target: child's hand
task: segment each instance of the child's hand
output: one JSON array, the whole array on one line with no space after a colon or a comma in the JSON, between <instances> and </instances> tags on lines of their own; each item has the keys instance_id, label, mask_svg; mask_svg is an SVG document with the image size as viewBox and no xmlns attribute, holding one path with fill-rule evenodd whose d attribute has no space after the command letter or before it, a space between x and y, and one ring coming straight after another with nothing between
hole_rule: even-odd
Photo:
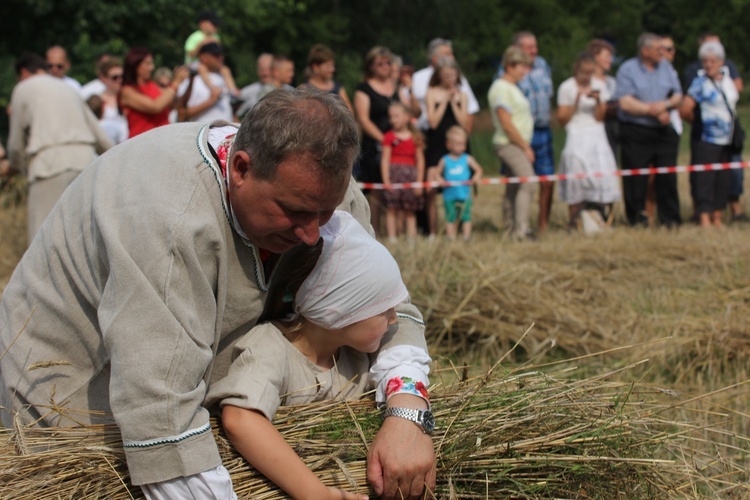
<instances>
[{"instance_id":1,"label":"child's hand","mask_svg":"<svg viewBox=\"0 0 750 500\"><path fill-rule=\"evenodd\" d=\"M418 188L413 188L413 192L415 196L421 196L423 193L423 188L421 187L416 187Z\"/></svg>"},{"instance_id":2,"label":"child's hand","mask_svg":"<svg viewBox=\"0 0 750 500\"><path fill-rule=\"evenodd\" d=\"M390 181L385 181L384 179L383 183L384 189L388 191L390 191L393 189L391 184Z\"/></svg>"},{"instance_id":3,"label":"child's hand","mask_svg":"<svg viewBox=\"0 0 750 500\"><path fill-rule=\"evenodd\" d=\"M332 500L367 500L369 497L366 495L351 493L333 487L329 487L328 490L329 494L328 498Z\"/></svg>"},{"instance_id":4,"label":"child's hand","mask_svg":"<svg viewBox=\"0 0 750 500\"><path fill-rule=\"evenodd\" d=\"M474 185L478 185L482 178L482 176L481 174L477 174L472 177L472 181Z\"/></svg>"}]
</instances>

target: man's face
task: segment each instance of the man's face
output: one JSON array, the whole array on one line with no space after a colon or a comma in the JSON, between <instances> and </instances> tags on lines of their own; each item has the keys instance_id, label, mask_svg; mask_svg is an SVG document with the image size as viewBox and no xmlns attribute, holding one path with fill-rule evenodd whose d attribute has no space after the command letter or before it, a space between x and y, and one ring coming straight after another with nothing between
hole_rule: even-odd
<instances>
[{"instance_id":1,"label":"man's face","mask_svg":"<svg viewBox=\"0 0 750 500\"><path fill-rule=\"evenodd\" d=\"M290 61L284 61L277 64L275 68L273 69L274 79L283 84L291 84L293 80L294 76L294 64Z\"/></svg>"},{"instance_id":2,"label":"man's face","mask_svg":"<svg viewBox=\"0 0 750 500\"><path fill-rule=\"evenodd\" d=\"M307 156L293 156L284 160L278 165L275 177L271 180L261 180L253 177L249 156L243 151L237 151L230 160L230 198L233 212L251 242L257 246L275 253L283 253L302 243L309 245L315 244L319 237L319 227L328 222L345 194L348 184L344 181L341 186L336 185L317 172L317 164Z\"/></svg>"},{"instance_id":3,"label":"man's face","mask_svg":"<svg viewBox=\"0 0 750 500\"><path fill-rule=\"evenodd\" d=\"M518 45L531 59L532 64L538 54L537 39L533 36L528 36L520 39Z\"/></svg>"},{"instance_id":4,"label":"man's face","mask_svg":"<svg viewBox=\"0 0 750 500\"><path fill-rule=\"evenodd\" d=\"M224 59L224 55L217 55L206 53L199 55L200 60L207 68L211 72L219 72L223 65Z\"/></svg>"},{"instance_id":5,"label":"man's face","mask_svg":"<svg viewBox=\"0 0 750 500\"><path fill-rule=\"evenodd\" d=\"M659 46L660 52L661 57L671 63L674 61L675 53L675 45L673 39L669 37L665 37L661 39Z\"/></svg>"},{"instance_id":6,"label":"man's face","mask_svg":"<svg viewBox=\"0 0 750 500\"><path fill-rule=\"evenodd\" d=\"M446 45L442 45L437 48L433 54L432 60L433 66L436 66L438 61L444 58L453 60L455 57L451 46Z\"/></svg>"},{"instance_id":7,"label":"man's face","mask_svg":"<svg viewBox=\"0 0 750 500\"><path fill-rule=\"evenodd\" d=\"M70 67L65 52L59 49L52 49L47 52L47 57L48 71L50 75L60 78L64 77Z\"/></svg>"},{"instance_id":8,"label":"man's face","mask_svg":"<svg viewBox=\"0 0 750 500\"><path fill-rule=\"evenodd\" d=\"M264 84L269 82L272 78L272 70L271 70L273 58L269 56L267 57L260 57L257 62L257 72L259 81Z\"/></svg>"},{"instance_id":9,"label":"man's face","mask_svg":"<svg viewBox=\"0 0 750 500\"><path fill-rule=\"evenodd\" d=\"M653 41L643 46L641 52L642 59L647 62L654 64L658 63L661 59L661 53L660 46L658 41Z\"/></svg>"}]
</instances>

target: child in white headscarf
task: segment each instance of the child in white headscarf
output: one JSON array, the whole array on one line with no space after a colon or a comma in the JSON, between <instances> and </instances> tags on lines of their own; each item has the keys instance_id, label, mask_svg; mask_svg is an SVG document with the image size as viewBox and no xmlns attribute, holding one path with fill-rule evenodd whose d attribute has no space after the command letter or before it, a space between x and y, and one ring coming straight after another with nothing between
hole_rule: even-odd
<instances>
[{"instance_id":1,"label":"child in white headscarf","mask_svg":"<svg viewBox=\"0 0 750 500\"><path fill-rule=\"evenodd\" d=\"M368 353L377 351L385 334L396 321L395 306L408 298L408 292L402 280L398 266L388 250L379 243L348 213L337 210L330 221L320 229L324 245L316 266L302 284L294 299L295 318L255 326L235 347L234 360L227 375L209 388L206 404L221 403L222 423L235 448L258 470L293 497L351 499L368 498L325 486L305 465L271 423L278 406L361 396L369 387L376 387L379 383L371 373ZM418 383L420 395L428 397L423 385Z\"/></svg>"}]
</instances>

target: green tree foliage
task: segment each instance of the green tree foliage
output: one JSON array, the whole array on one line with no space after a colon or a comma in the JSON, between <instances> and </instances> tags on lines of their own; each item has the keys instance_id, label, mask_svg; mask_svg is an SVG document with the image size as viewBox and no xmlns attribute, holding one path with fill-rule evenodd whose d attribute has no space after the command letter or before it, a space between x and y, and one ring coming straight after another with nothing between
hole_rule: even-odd
<instances>
[{"instance_id":1,"label":"green tree foliage","mask_svg":"<svg viewBox=\"0 0 750 500\"><path fill-rule=\"evenodd\" d=\"M307 52L313 43L327 43L337 54L338 75L350 91L361 78L363 56L371 46L384 45L409 59L417 69L426 65L426 44L437 35L454 40L454 51L482 104L504 49L515 31L525 29L537 34L541 54L552 64L556 85L569 76L575 55L594 37L604 37L614 43L621 58L634 56L636 37L643 31L672 34L678 47L677 71L695 58L697 34L707 30L720 34L731 58L745 71L750 55L750 35L744 27L744 20L750 19L750 0L628 0L624 2L581 2L577 0L398 0L226 0L215 4L192 0L3 0L0 5L0 105L6 106L14 83L13 59L25 49L43 54L46 48L57 43L68 49L73 65L71 75L83 82L94 77L93 61L103 52L122 54L131 46L147 46L155 53L157 65L173 66L182 63L184 39L197 27L196 17L204 9L214 7L222 18L221 37L227 49L227 60L241 86L255 80L255 58L262 52L284 53L296 61L297 81L301 81ZM7 128L1 117L0 131Z\"/></svg>"}]
</instances>

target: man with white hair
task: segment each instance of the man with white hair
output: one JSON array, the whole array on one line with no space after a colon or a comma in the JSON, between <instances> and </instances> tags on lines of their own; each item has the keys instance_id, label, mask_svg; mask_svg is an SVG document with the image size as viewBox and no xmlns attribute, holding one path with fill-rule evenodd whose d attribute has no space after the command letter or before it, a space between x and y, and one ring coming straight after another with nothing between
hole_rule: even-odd
<instances>
[{"instance_id":1,"label":"man with white hair","mask_svg":"<svg viewBox=\"0 0 750 500\"><path fill-rule=\"evenodd\" d=\"M740 198L744 191L744 169L732 169L729 193L729 203L732 222L743 222L748 220L747 216L743 213L740 201ZM743 91L744 83L735 63L730 60L725 58L724 63L732 80L739 94ZM683 87L687 90L698 73L702 66L701 62L699 58L688 66L684 73ZM699 49L705 42L716 42L721 43L720 37L716 34L708 32L701 34L698 38L698 43ZM692 129L691 140L700 140L700 133L696 128ZM742 153L740 152L731 157L731 161L742 161ZM697 121L700 122L700 107L695 110L697 116Z\"/></svg>"},{"instance_id":2,"label":"man with white hair","mask_svg":"<svg viewBox=\"0 0 750 500\"><path fill-rule=\"evenodd\" d=\"M670 123L670 111L679 106L682 96L680 84L671 64L661 58L660 47L661 36L645 32L637 39L638 56L625 61L618 70L616 97L619 101L618 118L621 124L622 169L626 170L641 168L671 166L676 165L679 137ZM669 227L680 225L681 221L676 174L659 174L655 180L658 215L659 222ZM648 176L628 176L623 178L623 189L628 220L631 225L648 225L648 219L645 209Z\"/></svg>"}]
</instances>

